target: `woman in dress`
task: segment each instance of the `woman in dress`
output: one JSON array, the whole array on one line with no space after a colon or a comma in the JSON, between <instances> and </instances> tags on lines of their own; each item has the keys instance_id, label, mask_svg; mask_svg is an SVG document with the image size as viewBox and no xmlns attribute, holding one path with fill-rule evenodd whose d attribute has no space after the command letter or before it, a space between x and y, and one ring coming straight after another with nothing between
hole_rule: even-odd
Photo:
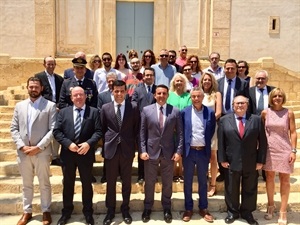
<instances>
[{"instance_id":1,"label":"woman in dress","mask_svg":"<svg viewBox=\"0 0 300 225\"><path fill-rule=\"evenodd\" d=\"M186 77L188 81L187 84L187 92L191 92L189 91L194 87L199 85L199 80L192 76L192 65L190 64L186 64L182 66L183 73Z\"/></svg>"},{"instance_id":2,"label":"woman in dress","mask_svg":"<svg viewBox=\"0 0 300 225\"><path fill-rule=\"evenodd\" d=\"M99 55L94 55L90 58L89 65L90 69L93 71L94 71L102 67L102 63L101 59Z\"/></svg>"},{"instance_id":3,"label":"woman in dress","mask_svg":"<svg viewBox=\"0 0 300 225\"><path fill-rule=\"evenodd\" d=\"M169 96L167 100L167 103L181 110L188 106L192 104L191 97L190 99L190 95L186 90L186 85L188 81L187 80L186 76L180 73L176 73L172 79L170 83L170 87ZM173 181L176 182L181 182L181 184L184 180L183 175L182 159L175 163L174 166L174 174Z\"/></svg>"},{"instance_id":4,"label":"woman in dress","mask_svg":"<svg viewBox=\"0 0 300 225\"><path fill-rule=\"evenodd\" d=\"M116 62L114 68L115 69L116 69L121 72L122 76L122 77L126 77L130 72L130 69L127 62L126 56L122 53L121 53L117 55Z\"/></svg>"},{"instance_id":5,"label":"woman in dress","mask_svg":"<svg viewBox=\"0 0 300 225\"><path fill-rule=\"evenodd\" d=\"M296 158L296 152L297 137L294 113L289 109L282 107L286 101L286 96L284 91L279 88L274 88L269 95L269 102L270 108L263 110L261 115L264 122L268 144L266 159L266 162L263 168L266 172L266 186L268 201L267 213L264 218L268 220L273 218L275 207L274 199L275 187L275 173L279 172L281 202L280 211L278 222L279 225L283 225L287 224L287 217L286 213L290 189L290 174L293 173L294 165Z\"/></svg>"},{"instance_id":6,"label":"woman in dress","mask_svg":"<svg viewBox=\"0 0 300 225\"><path fill-rule=\"evenodd\" d=\"M238 77L245 80L247 83L248 81L248 86L250 87L254 86L252 79L249 75L248 77L249 71L249 64L245 61L241 60L239 61L238 62Z\"/></svg>"},{"instance_id":7,"label":"woman in dress","mask_svg":"<svg viewBox=\"0 0 300 225\"><path fill-rule=\"evenodd\" d=\"M218 90L218 85L214 75L212 73L206 72L201 76L201 77L199 86L203 89L204 93L203 105L204 105L212 109L215 113L216 121L220 118L222 110L222 99L221 94ZM210 197L214 196L216 192L216 179L218 171L217 154L217 126L214 135L212 139L211 149L210 168L211 179L210 184L209 190L207 194L209 198Z\"/></svg>"},{"instance_id":8,"label":"woman in dress","mask_svg":"<svg viewBox=\"0 0 300 225\"><path fill-rule=\"evenodd\" d=\"M141 73L143 73L145 69L145 68L149 68L152 66L150 65L156 64L156 60L155 55L152 50L148 49L149 50L145 50L142 56L141 62L141 66L142 66L140 70Z\"/></svg>"},{"instance_id":9,"label":"woman in dress","mask_svg":"<svg viewBox=\"0 0 300 225\"><path fill-rule=\"evenodd\" d=\"M198 56L194 55L192 55L188 57L187 64L191 64L192 66L192 76L196 78L197 80L201 80L200 79L202 72L200 62Z\"/></svg>"}]
</instances>

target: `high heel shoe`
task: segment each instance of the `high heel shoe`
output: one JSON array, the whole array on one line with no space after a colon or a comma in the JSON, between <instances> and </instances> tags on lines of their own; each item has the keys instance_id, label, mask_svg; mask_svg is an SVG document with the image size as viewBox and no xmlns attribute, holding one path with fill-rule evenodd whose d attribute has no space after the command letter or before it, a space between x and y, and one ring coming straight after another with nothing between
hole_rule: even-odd
<instances>
[{"instance_id":1,"label":"high heel shoe","mask_svg":"<svg viewBox=\"0 0 300 225\"><path fill-rule=\"evenodd\" d=\"M273 206L268 206L267 208L267 212L264 216L264 219L267 220L271 220L273 217L274 212L276 207L274 206L276 205L271 205Z\"/></svg>"},{"instance_id":2,"label":"high heel shoe","mask_svg":"<svg viewBox=\"0 0 300 225\"><path fill-rule=\"evenodd\" d=\"M207 192L207 196L209 197L213 197L216 193L216 185L211 185L210 183L210 187L209 185L210 189L210 190L211 191Z\"/></svg>"},{"instance_id":3,"label":"high heel shoe","mask_svg":"<svg viewBox=\"0 0 300 225\"><path fill-rule=\"evenodd\" d=\"M278 225L287 225L287 219L285 218L286 219L282 219L283 215L287 213L285 212L280 212L279 218L278 221Z\"/></svg>"}]
</instances>

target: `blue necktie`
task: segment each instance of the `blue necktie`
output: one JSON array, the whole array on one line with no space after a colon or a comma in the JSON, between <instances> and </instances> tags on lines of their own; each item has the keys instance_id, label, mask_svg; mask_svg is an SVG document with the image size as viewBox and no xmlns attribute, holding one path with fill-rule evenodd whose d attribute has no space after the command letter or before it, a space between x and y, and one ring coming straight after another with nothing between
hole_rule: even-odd
<instances>
[{"instance_id":1,"label":"blue necktie","mask_svg":"<svg viewBox=\"0 0 300 225\"><path fill-rule=\"evenodd\" d=\"M80 111L82 110L81 108L77 108L76 111L77 111L77 115L74 126L75 134L75 139L74 137L75 141L73 141L77 144L79 142L79 138L81 129L81 116Z\"/></svg>"},{"instance_id":2,"label":"blue necktie","mask_svg":"<svg viewBox=\"0 0 300 225\"><path fill-rule=\"evenodd\" d=\"M231 84L232 80L230 79L227 81L228 83L226 95L225 102L225 108L227 112L230 108L231 91Z\"/></svg>"},{"instance_id":3,"label":"blue necktie","mask_svg":"<svg viewBox=\"0 0 300 225\"><path fill-rule=\"evenodd\" d=\"M257 111L257 115L260 115L261 113L262 110L263 112L264 108L264 104L263 93L264 89L259 89L260 91L260 95L258 103Z\"/></svg>"}]
</instances>

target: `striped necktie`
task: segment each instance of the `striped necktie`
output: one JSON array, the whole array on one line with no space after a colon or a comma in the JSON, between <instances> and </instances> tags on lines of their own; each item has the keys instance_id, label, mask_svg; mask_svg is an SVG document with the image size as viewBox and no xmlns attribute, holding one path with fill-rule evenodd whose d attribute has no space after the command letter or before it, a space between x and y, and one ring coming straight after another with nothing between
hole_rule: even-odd
<instances>
[{"instance_id":1,"label":"striped necktie","mask_svg":"<svg viewBox=\"0 0 300 225\"><path fill-rule=\"evenodd\" d=\"M76 108L77 114L77 115L74 126L75 134L75 139L74 137L75 141L73 141L77 144L79 142L79 138L81 129L81 115L80 113L82 109L80 108Z\"/></svg>"}]
</instances>

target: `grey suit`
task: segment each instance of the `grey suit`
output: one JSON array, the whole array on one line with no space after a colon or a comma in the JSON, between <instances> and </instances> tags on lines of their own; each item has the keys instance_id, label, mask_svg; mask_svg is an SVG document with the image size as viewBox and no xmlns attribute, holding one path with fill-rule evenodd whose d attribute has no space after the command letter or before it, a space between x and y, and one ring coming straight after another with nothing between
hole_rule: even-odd
<instances>
[{"instance_id":1,"label":"grey suit","mask_svg":"<svg viewBox=\"0 0 300 225\"><path fill-rule=\"evenodd\" d=\"M248 112L252 114L260 115L261 113L262 112L257 110L256 92L256 87L251 87L249 90L249 103ZM268 95L275 87L266 85Z\"/></svg>"},{"instance_id":2,"label":"grey suit","mask_svg":"<svg viewBox=\"0 0 300 225\"><path fill-rule=\"evenodd\" d=\"M138 104L140 111L142 111L144 107L149 105L155 103L156 101L153 95L154 95L156 89L156 85L154 84L153 83L152 89L150 94L147 93L146 87L144 83L140 83L135 89L133 94L132 97L132 102L136 102Z\"/></svg>"},{"instance_id":3,"label":"grey suit","mask_svg":"<svg viewBox=\"0 0 300 225\"><path fill-rule=\"evenodd\" d=\"M53 130L56 118L56 108L55 103L49 101L42 97L41 98L36 114L32 118L32 125L30 138L29 138L27 117L28 115L28 107L30 103L30 99L27 99L18 103L15 108L11 126L11 134L17 148L19 170L21 174L23 183L23 208L25 213L32 213L33 187L33 178L35 173L38 177L41 197L41 204L42 212L49 212L51 203L51 186L49 178L50 174L50 163L52 148L51 142L53 138L52 132ZM27 155L19 149L25 146L38 146L41 150L41 152L33 156Z\"/></svg>"},{"instance_id":4,"label":"grey suit","mask_svg":"<svg viewBox=\"0 0 300 225\"><path fill-rule=\"evenodd\" d=\"M140 142L141 144L140 149L140 153L148 152L149 158L150 159L145 161L145 196L144 205L145 209L151 209L154 202L154 188L157 175L158 166L160 163L163 189L162 194L162 205L164 209L170 209L171 207L172 186L174 162L172 159L174 153L182 154L183 148L183 135L181 115L179 110L171 105L167 104L166 109L166 117L163 130L162 132L160 131L157 112L157 103L144 107L141 116ZM174 130L176 135L174 140Z\"/></svg>"}]
</instances>

